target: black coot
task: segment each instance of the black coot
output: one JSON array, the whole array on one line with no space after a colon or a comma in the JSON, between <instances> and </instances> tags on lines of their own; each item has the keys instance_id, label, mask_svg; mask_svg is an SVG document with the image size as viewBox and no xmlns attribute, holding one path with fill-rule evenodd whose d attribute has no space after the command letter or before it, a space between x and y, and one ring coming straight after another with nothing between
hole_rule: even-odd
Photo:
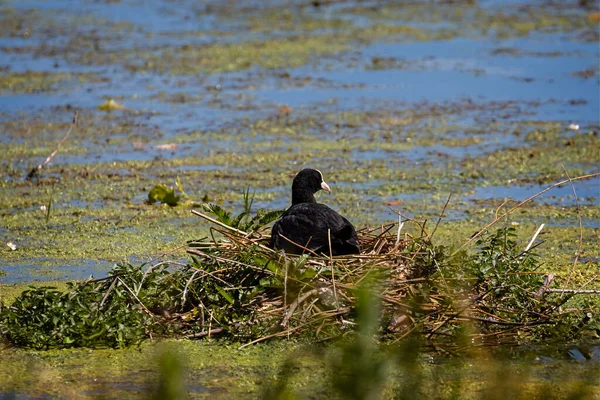
<instances>
[{"instance_id":1,"label":"black coot","mask_svg":"<svg viewBox=\"0 0 600 400\"><path fill-rule=\"evenodd\" d=\"M306 247L318 254L330 255L329 240L331 243L331 255L360 254L358 238L354 227L348 220L327 206L316 202L314 193L322 189L329 192L330 188L324 181L320 171L313 169L304 169L295 176L292 185L292 205L273 226L270 243L271 248L284 250L287 254L300 254L308 252L293 243ZM327 236L330 231L330 238Z\"/></svg>"}]
</instances>

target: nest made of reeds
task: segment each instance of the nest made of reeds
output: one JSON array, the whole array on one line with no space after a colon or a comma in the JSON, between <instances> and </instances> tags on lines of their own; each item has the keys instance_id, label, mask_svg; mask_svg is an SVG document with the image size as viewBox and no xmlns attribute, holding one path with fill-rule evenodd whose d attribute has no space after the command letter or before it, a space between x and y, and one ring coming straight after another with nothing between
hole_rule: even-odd
<instances>
[{"instance_id":1,"label":"nest made of reeds","mask_svg":"<svg viewBox=\"0 0 600 400\"><path fill-rule=\"evenodd\" d=\"M457 330L457 325L469 323L475 326L470 334L481 339L503 340L521 335L537 326L556 322L556 309L528 287L523 289L529 302L522 307L538 307L532 310L506 309L496 313L491 309L494 297L493 288L456 274L460 269L460 258L455 264L451 273L443 247L433 246L425 232L415 237L401 231L403 223L394 223L357 231L362 254L331 257L320 255L287 255L266 246L270 238L267 231L248 233L232 228L200 213L195 213L212 222L210 239L190 243L188 253L194 258L196 266L211 265L210 271L202 270L205 277L218 284L218 292L227 300L216 314L213 303L211 317L215 326L251 343L274 337L307 335L325 338L342 335L353 330L357 319L357 294L361 288L367 287L374 306L378 310L382 335L396 341L414 332L426 333L428 339L452 337ZM532 273L534 286L544 277ZM211 310L211 305L201 303L202 310Z\"/></svg>"}]
</instances>

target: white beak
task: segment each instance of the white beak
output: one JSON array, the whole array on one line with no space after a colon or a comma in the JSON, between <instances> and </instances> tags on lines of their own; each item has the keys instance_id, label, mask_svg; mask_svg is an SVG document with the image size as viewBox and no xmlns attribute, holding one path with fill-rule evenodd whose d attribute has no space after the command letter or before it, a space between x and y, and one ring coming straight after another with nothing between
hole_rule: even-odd
<instances>
[{"instance_id":1,"label":"white beak","mask_svg":"<svg viewBox=\"0 0 600 400\"><path fill-rule=\"evenodd\" d=\"M327 183L323 181L321 183L321 188L326 191L329 192L331 192L331 190Z\"/></svg>"}]
</instances>

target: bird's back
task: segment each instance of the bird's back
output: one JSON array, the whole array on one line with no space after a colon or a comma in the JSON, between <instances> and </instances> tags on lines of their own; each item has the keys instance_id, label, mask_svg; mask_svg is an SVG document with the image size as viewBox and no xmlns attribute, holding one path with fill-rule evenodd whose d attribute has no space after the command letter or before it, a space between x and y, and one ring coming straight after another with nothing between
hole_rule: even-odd
<instances>
[{"instance_id":1,"label":"bird's back","mask_svg":"<svg viewBox=\"0 0 600 400\"><path fill-rule=\"evenodd\" d=\"M331 241L332 255L355 254L360 252L357 234L351 223L335 211L325 205L317 203L300 203L289 208L276 223L273 227L270 244L272 248L281 249L293 254L303 253L305 251L289 242L286 238L317 253L329 254L329 241Z\"/></svg>"}]
</instances>

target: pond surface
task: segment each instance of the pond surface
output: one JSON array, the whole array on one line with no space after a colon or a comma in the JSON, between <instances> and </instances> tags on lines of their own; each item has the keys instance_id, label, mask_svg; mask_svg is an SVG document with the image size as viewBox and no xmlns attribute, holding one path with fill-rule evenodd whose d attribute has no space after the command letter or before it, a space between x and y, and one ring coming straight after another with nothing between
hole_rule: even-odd
<instances>
[{"instance_id":1,"label":"pond surface","mask_svg":"<svg viewBox=\"0 0 600 400\"><path fill-rule=\"evenodd\" d=\"M167 378L180 383L190 398L206 399L249 398L265 397L267 391L285 387L300 398L338 398L349 385L344 376L359 378L375 392L380 391L385 399L403 395L412 398L448 398L451 392L460 399L509 398L520 396L533 399L542 394L551 399L575 397L594 399L600 392L598 377L600 357L598 347L593 345L514 348L501 350L480 349L463 358L423 353L411 361L400 358L386 366L381 378L360 369L341 372L335 368L335 359L341 349L333 345L288 343L261 344L240 350L233 345L210 341L168 341L140 346L134 350L77 350L45 352L2 350L3 358L11 363L12 369L0 364L4 376L0 380L5 395L15 398L90 398L107 397L147 398L157 394L159 382ZM394 348L373 355L375 366L394 356ZM165 372L165 366L171 367L171 373Z\"/></svg>"},{"instance_id":2,"label":"pond surface","mask_svg":"<svg viewBox=\"0 0 600 400\"><path fill-rule=\"evenodd\" d=\"M437 220L451 194L437 238L459 245L498 214L558 182L565 182L518 208L502 222L517 225L524 244L542 222L546 224L540 249L550 271L566 277L577 253L582 261L572 284L600 288L597 278L600 234L599 118L600 98L598 2L506 1L452 2L340 2L270 1L262 2L178 1L15 1L0 2L0 145L5 155L0 160L0 300L9 299L25 285L104 276L115 261L148 262L164 257L184 258L183 242L206 235L208 226L189 213L192 205L208 201L239 211L243 192L248 187L255 195L254 208L282 209L288 206L291 178L306 165L321 169L334 192L317 195L361 227L397 221L397 212L418 220ZM146 205L147 194L158 182L175 187L179 178L182 206ZM75 110L79 110L78 122L55 155L32 181L24 177L55 150L69 129Z\"/></svg>"}]
</instances>

